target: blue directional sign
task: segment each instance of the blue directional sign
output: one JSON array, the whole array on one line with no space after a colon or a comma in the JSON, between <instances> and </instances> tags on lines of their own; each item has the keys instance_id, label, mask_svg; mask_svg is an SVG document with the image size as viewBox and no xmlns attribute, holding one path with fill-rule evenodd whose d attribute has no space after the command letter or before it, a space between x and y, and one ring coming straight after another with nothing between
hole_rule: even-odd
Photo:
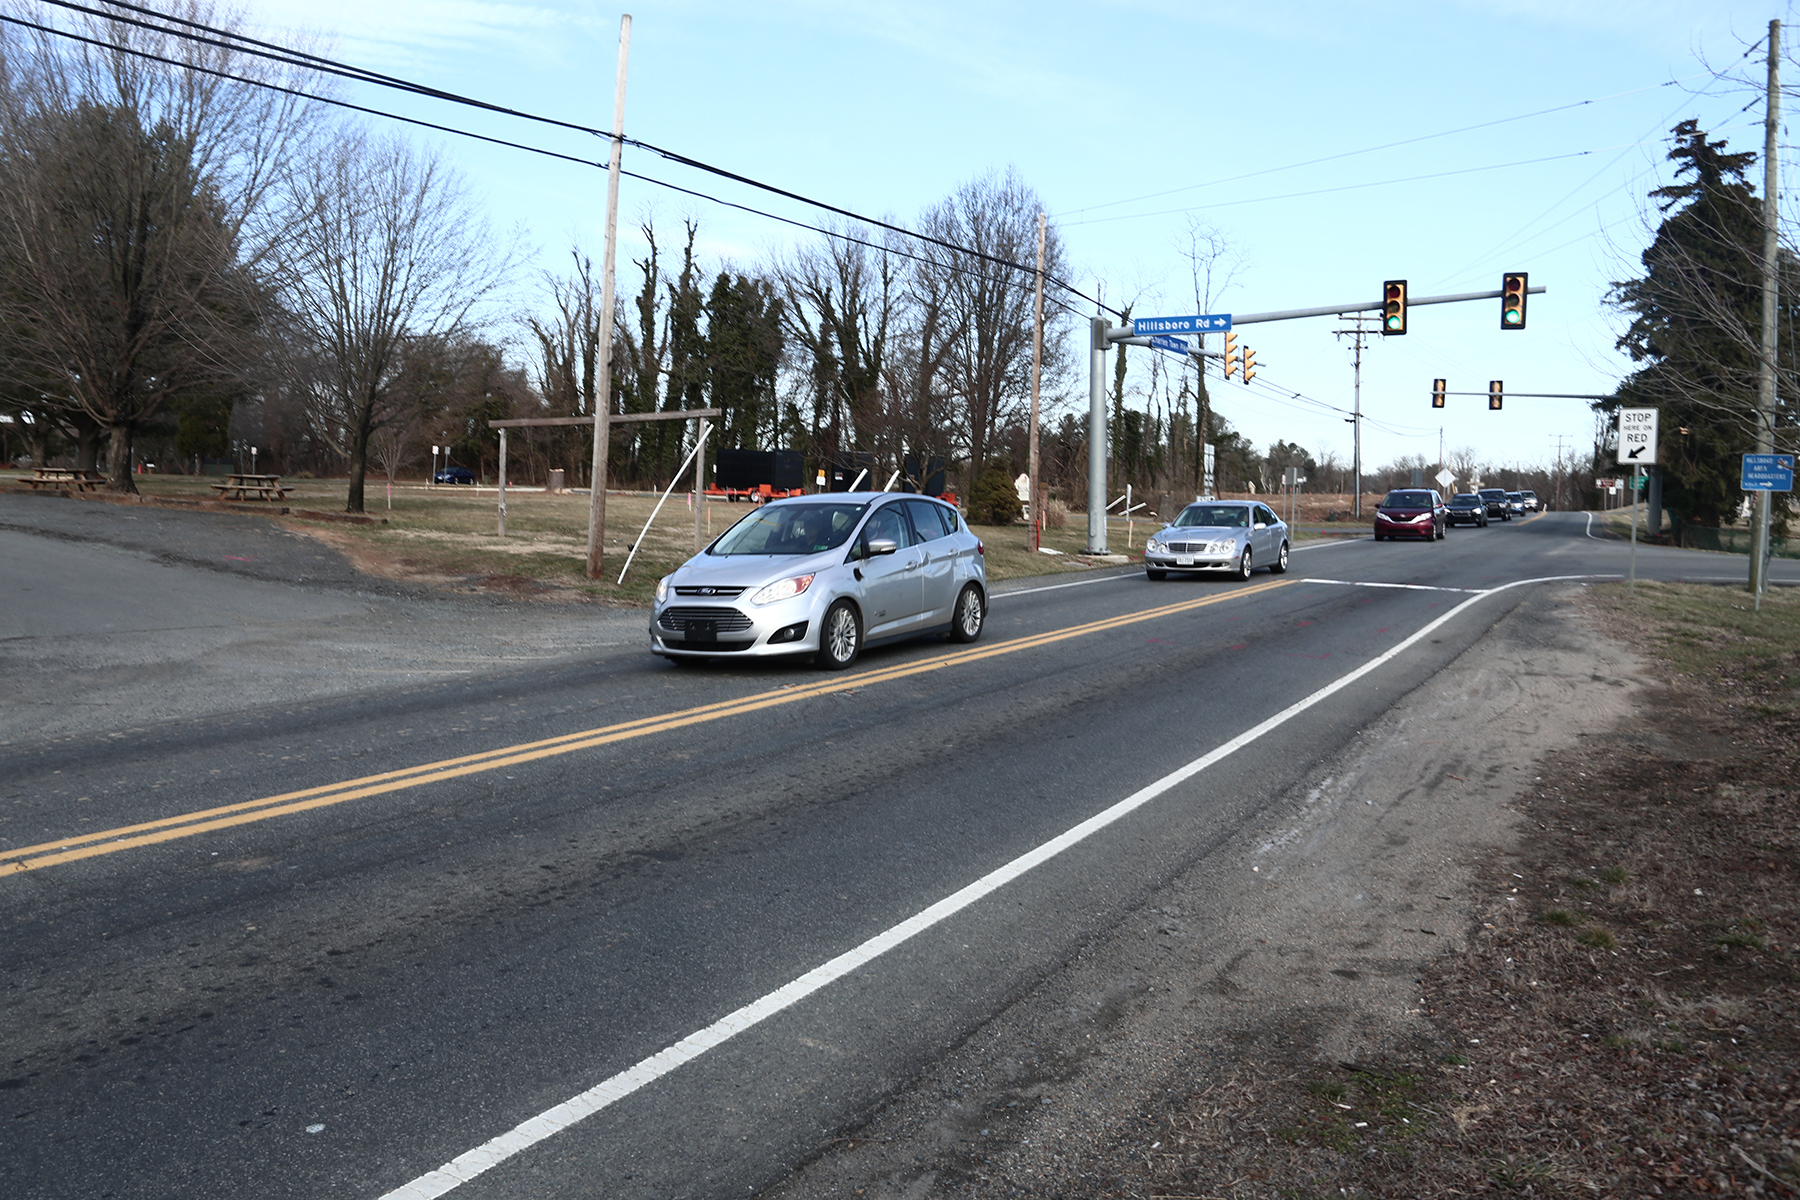
<instances>
[{"instance_id":1,"label":"blue directional sign","mask_svg":"<svg viewBox=\"0 0 1800 1200\"><path fill-rule=\"evenodd\" d=\"M1184 338L1161 335L1155 335L1150 338L1152 347L1158 349L1184 355L1188 354L1190 350L1190 343Z\"/></svg>"},{"instance_id":2,"label":"blue directional sign","mask_svg":"<svg viewBox=\"0 0 1800 1200\"><path fill-rule=\"evenodd\" d=\"M1792 492L1793 486L1795 456L1778 454L1747 454L1743 456L1741 484L1743 490L1760 490Z\"/></svg>"},{"instance_id":3,"label":"blue directional sign","mask_svg":"<svg viewBox=\"0 0 1800 1200\"><path fill-rule=\"evenodd\" d=\"M1165 334L1228 332L1232 327L1232 315L1228 314L1202 314L1181 316L1133 318L1132 323L1135 334L1139 336Z\"/></svg>"}]
</instances>

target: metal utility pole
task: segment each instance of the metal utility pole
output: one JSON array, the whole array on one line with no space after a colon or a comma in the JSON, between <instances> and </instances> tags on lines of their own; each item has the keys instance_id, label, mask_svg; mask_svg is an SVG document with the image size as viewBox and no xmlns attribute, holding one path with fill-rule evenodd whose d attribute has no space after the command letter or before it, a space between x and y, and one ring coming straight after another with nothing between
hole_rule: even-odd
<instances>
[{"instance_id":1,"label":"metal utility pole","mask_svg":"<svg viewBox=\"0 0 1800 1200\"><path fill-rule=\"evenodd\" d=\"M1091 322L1090 361L1090 409L1089 430L1088 543L1086 553L1093 555L1107 554L1106 476L1106 448L1107 432L1104 378L1109 325L1105 316L1095 316Z\"/></svg>"},{"instance_id":2,"label":"metal utility pole","mask_svg":"<svg viewBox=\"0 0 1800 1200\"><path fill-rule=\"evenodd\" d=\"M1035 286L1028 466L1029 482L1030 549L1035 554L1040 548L1043 523L1039 449L1039 408L1044 316L1044 262L1046 238L1047 214L1040 212L1038 223Z\"/></svg>"},{"instance_id":3,"label":"metal utility pole","mask_svg":"<svg viewBox=\"0 0 1800 1200\"><path fill-rule=\"evenodd\" d=\"M612 354L612 328L615 297L614 266L616 255L618 201L631 15L622 15L615 89L615 101L609 161L606 218L603 255L602 302L599 322L594 421L594 441L591 467L590 512L587 553L587 576L592 579L602 578L606 479L610 434L610 366Z\"/></svg>"},{"instance_id":4,"label":"metal utility pole","mask_svg":"<svg viewBox=\"0 0 1800 1200\"><path fill-rule=\"evenodd\" d=\"M1761 336L1758 390L1759 408L1756 453L1773 454L1776 388L1778 273L1778 179L1779 53L1780 21L1772 19L1769 26L1764 161L1765 166ZM1757 612L1767 583L1772 491L1764 488L1756 492L1757 513L1752 543L1749 584L1756 598Z\"/></svg>"}]
</instances>

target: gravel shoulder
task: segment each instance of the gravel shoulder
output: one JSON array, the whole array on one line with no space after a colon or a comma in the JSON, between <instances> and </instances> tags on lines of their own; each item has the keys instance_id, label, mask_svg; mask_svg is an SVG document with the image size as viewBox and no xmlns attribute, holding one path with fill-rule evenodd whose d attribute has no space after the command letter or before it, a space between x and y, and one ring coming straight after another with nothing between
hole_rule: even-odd
<instances>
[{"instance_id":1,"label":"gravel shoulder","mask_svg":"<svg viewBox=\"0 0 1800 1200\"><path fill-rule=\"evenodd\" d=\"M0 671L8 683L9 699L0 709L0 747L40 739L143 727L158 722L348 694L364 689L450 678L568 659L643 651L643 614L585 603L521 603L517 596L452 591L372 577L331 546L264 517L100 505L32 495L0 494L0 615Z\"/></svg>"}]
</instances>

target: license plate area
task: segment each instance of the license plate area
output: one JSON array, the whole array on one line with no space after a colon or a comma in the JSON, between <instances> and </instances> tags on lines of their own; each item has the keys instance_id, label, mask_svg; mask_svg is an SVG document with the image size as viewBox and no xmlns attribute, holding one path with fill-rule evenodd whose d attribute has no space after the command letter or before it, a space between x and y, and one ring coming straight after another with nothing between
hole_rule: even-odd
<instances>
[{"instance_id":1,"label":"license plate area","mask_svg":"<svg viewBox=\"0 0 1800 1200\"><path fill-rule=\"evenodd\" d=\"M716 619L690 619L685 624L685 637L688 642L716 643L718 639L718 623Z\"/></svg>"},{"instance_id":2,"label":"license plate area","mask_svg":"<svg viewBox=\"0 0 1800 1200\"><path fill-rule=\"evenodd\" d=\"M1178 555L1175 559L1176 566L1192 566L1195 562L1194 556L1190 555Z\"/></svg>"}]
</instances>

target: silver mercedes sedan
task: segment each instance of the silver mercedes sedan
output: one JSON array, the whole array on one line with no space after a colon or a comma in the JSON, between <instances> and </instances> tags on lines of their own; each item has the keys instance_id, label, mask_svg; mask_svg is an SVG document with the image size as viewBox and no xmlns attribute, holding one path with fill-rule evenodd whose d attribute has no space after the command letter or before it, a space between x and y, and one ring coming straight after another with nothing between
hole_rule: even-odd
<instances>
[{"instance_id":1,"label":"silver mercedes sedan","mask_svg":"<svg viewBox=\"0 0 1800 1200\"><path fill-rule=\"evenodd\" d=\"M954 642L973 642L981 635L986 609L985 549L952 506L929 497L880 493L829 493L769 502L752 511L657 585L650 624L651 652L676 661L811 654L819 666L839 670L851 665L866 645L931 633L947 633Z\"/></svg>"},{"instance_id":2,"label":"silver mercedes sedan","mask_svg":"<svg viewBox=\"0 0 1800 1200\"><path fill-rule=\"evenodd\" d=\"M1256 501L1223 501L1197 500L1145 543L1144 564L1148 579L1162 580L1171 572L1225 572L1246 580L1255 568L1265 566L1274 574L1286 573L1289 560L1289 528L1268 506Z\"/></svg>"}]
</instances>

